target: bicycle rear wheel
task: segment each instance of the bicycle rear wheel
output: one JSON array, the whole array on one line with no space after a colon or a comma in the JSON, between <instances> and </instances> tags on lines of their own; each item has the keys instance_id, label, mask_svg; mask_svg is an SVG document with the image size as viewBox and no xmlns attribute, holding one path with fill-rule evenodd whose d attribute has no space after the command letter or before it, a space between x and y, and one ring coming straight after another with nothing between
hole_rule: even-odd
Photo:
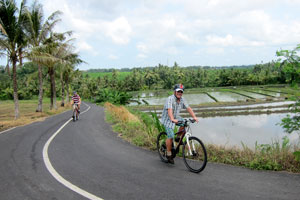
<instances>
[{"instance_id":1,"label":"bicycle rear wheel","mask_svg":"<svg viewBox=\"0 0 300 200\"><path fill-rule=\"evenodd\" d=\"M192 136L193 137L189 137L189 143L185 142L183 146L183 159L186 166L189 170L195 173L199 173L200 172L205 168L207 161L207 153L204 145L201 140L197 138Z\"/></svg>"},{"instance_id":2,"label":"bicycle rear wheel","mask_svg":"<svg viewBox=\"0 0 300 200\"><path fill-rule=\"evenodd\" d=\"M72 116L74 122L76 119L76 110L74 108L73 113L73 115Z\"/></svg>"},{"instance_id":3,"label":"bicycle rear wheel","mask_svg":"<svg viewBox=\"0 0 300 200\"><path fill-rule=\"evenodd\" d=\"M158 135L157 140L157 148L159 156L162 161L166 163L168 162L168 159L166 158L167 152L166 141L167 137L167 133L163 132L162 132Z\"/></svg>"}]
</instances>

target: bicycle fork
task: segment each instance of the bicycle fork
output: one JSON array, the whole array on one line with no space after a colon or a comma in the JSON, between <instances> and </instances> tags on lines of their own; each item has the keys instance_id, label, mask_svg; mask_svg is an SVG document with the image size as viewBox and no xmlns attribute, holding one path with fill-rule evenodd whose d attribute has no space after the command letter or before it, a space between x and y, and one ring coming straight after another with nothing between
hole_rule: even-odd
<instances>
[{"instance_id":1,"label":"bicycle fork","mask_svg":"<svg viewBox=\"0 0 300 200\"><path fill-rule=\"evenodd\" d=\"M192 149L191 148L189 140L189 138L191 135L191 133L189 132L186 133L186 139L188 148L188 152L192 157L193 153L192 150L193 149L194 151L195 148L193 140L192 142Z\"/></svg>"}]
</instances>

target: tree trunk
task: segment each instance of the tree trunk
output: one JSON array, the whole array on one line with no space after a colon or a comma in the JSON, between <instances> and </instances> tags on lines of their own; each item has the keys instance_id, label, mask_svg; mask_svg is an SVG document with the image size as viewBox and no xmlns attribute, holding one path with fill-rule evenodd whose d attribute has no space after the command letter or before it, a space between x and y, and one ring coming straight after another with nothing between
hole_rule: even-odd
<instances>
[{"instance_id":1,"label":"tree trunk","mask_svg":"<svg viewBox=\"0 0 300 200\"><path fill-rule=\"evenodd\" d=\"M42 112L43 96L43 82L42 71L42 67L39 63L38 65L38 69L39 83L39 93L38 106L36 110L36 112Z\"/></svg>"},{"instance_id":2,"label":"tree trunk","mask_svg":"<svg viewBox=\"0 0 300 200\"><path fill-rule=\"evenodd\" d=\"M70 102L69 95L69 84L67 79L66 82L66 102L69 103Z\"/></svg>"},{"instance_id":3,"label":"tree trunk","mask_svg":"<svg viewBox=\"0 0 300 200\"><path fill-rule=\"evenodd\" d=\"M7 73L10 77L10 73L9 60L9 56L6 58L8 58L7 60L6 71L7 69Z\"/></svg>"},{"instance_id":4,"label":"tree trunk","mask_svg":"<svg viewBox=\"0 0 300 200\"><path fill-rule=\"evenodd\" d=\"M54 89L53 91L52 77L53 71L52 67L50 67L48 73L49 73L50 81L50 110L54 109L53 108L53 93Z\"/></svg>"},{"instance_id":5,"label":"tree trunk","mask_svg":"<svg viewBox=\"0 0 300 200\"><path fill-rule=\"evenodd\" d=\"M62 107L64 107L65 101L64 102L65 98L65 89L64 84L63 75L61 72L61 84L62 94L61 99L62 97L61 106Z\"/></svg>"},{"instance_id":6,"label":"tree trunk","mask_svg":"<svg viewBox=\"0 0 300 200\"><path fill-rule=\"evenodd\" d=\"M16 67L16 58L13 58L13 82L14 98L15 114L15 120L19 118L20 117L19 113L19 109L18 94L17 80Z\"/></svg>"},{"instance_id":7,"label":"tree trunk","mask_svg":"<svg viewBox=\"0 0 300 200\"><path fill-rule=\"evenodd\" d=\"M52 105L55 110L57 110L56 99L56 94L55 79L55 74L54 69L55 68L51 67L52 70L50 71L52 72L50 76L51 82L50 80L52 87Z\"/></svg>"},{"instance_id":8,"label":"tree trunk","mask_svg":"<svg viewBox=\"0 0 300 200\"><path fill-rule=\"evenodd\" d=\"M19 55L19 61L21 68L23 64L23 58L22 54L23 50L22 48L19 48L19 53L18 51Z\"/></svg>"}]
</instances>

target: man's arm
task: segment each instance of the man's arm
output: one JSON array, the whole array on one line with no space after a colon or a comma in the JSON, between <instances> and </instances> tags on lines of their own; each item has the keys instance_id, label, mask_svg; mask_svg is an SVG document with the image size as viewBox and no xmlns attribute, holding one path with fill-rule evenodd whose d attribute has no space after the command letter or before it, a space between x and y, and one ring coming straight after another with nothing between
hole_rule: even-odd
<instances>
[{"instance_id":1,"label":"man's arm","mask_svg":"<svg viewBox=\"0 0 300 200\"><path fill-rule=\"evenodd\" d=\"M168 115L171 121L175 123L178 123L178 120L176 119L174 119L172 108L169 108L168 111Z\"/></svg>"},{"instance_id":2,"label":"man's arm","mask_svg":"<svg viewBox=\"0 0 300 200\"><path fill-rule=\"evenodd\" d=\"M196 120L196 122L199 122L198 118L196 116L193 111L191 107L188 107L187 110L194 120Z\"/></svg>"}]
</instances>

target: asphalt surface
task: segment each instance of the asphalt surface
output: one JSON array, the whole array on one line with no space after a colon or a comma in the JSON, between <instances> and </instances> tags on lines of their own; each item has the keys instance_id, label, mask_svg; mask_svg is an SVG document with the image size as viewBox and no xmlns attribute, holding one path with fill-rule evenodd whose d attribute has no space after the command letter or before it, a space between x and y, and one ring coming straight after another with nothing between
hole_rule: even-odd
<instances>
[{"instance_id":1,"label":"asphalt surface","mask_svg":"<svg viewBox=\"0 0 300 200\"><path fill-rule=\"evenodd\" d=\"M54 138L50 144L47 151L50 162L58 174L74 186L101 199L198 199L275 199L300 200L300 174L293 174L285 172L278 172L260 171L220 164L208 163L204 171L199 174L189 172L180 158L175 158L175 165L166 164L160 161L157 153L136 147L124 141L113 132L110 125L104 121L104 109L89 103L91 109L81 115L79 120L75 122L69 122ZM87 198L59 182L47 168L43 156L43 150L47 141L58 129L70 119L71 113L70 111L49 118L42 122L38 122L11 130L0 134L0 200L49 199L70 199L74 200ZM88 105L82 105L81 111L87 109Z\"/></svg>"}]
</instances>

